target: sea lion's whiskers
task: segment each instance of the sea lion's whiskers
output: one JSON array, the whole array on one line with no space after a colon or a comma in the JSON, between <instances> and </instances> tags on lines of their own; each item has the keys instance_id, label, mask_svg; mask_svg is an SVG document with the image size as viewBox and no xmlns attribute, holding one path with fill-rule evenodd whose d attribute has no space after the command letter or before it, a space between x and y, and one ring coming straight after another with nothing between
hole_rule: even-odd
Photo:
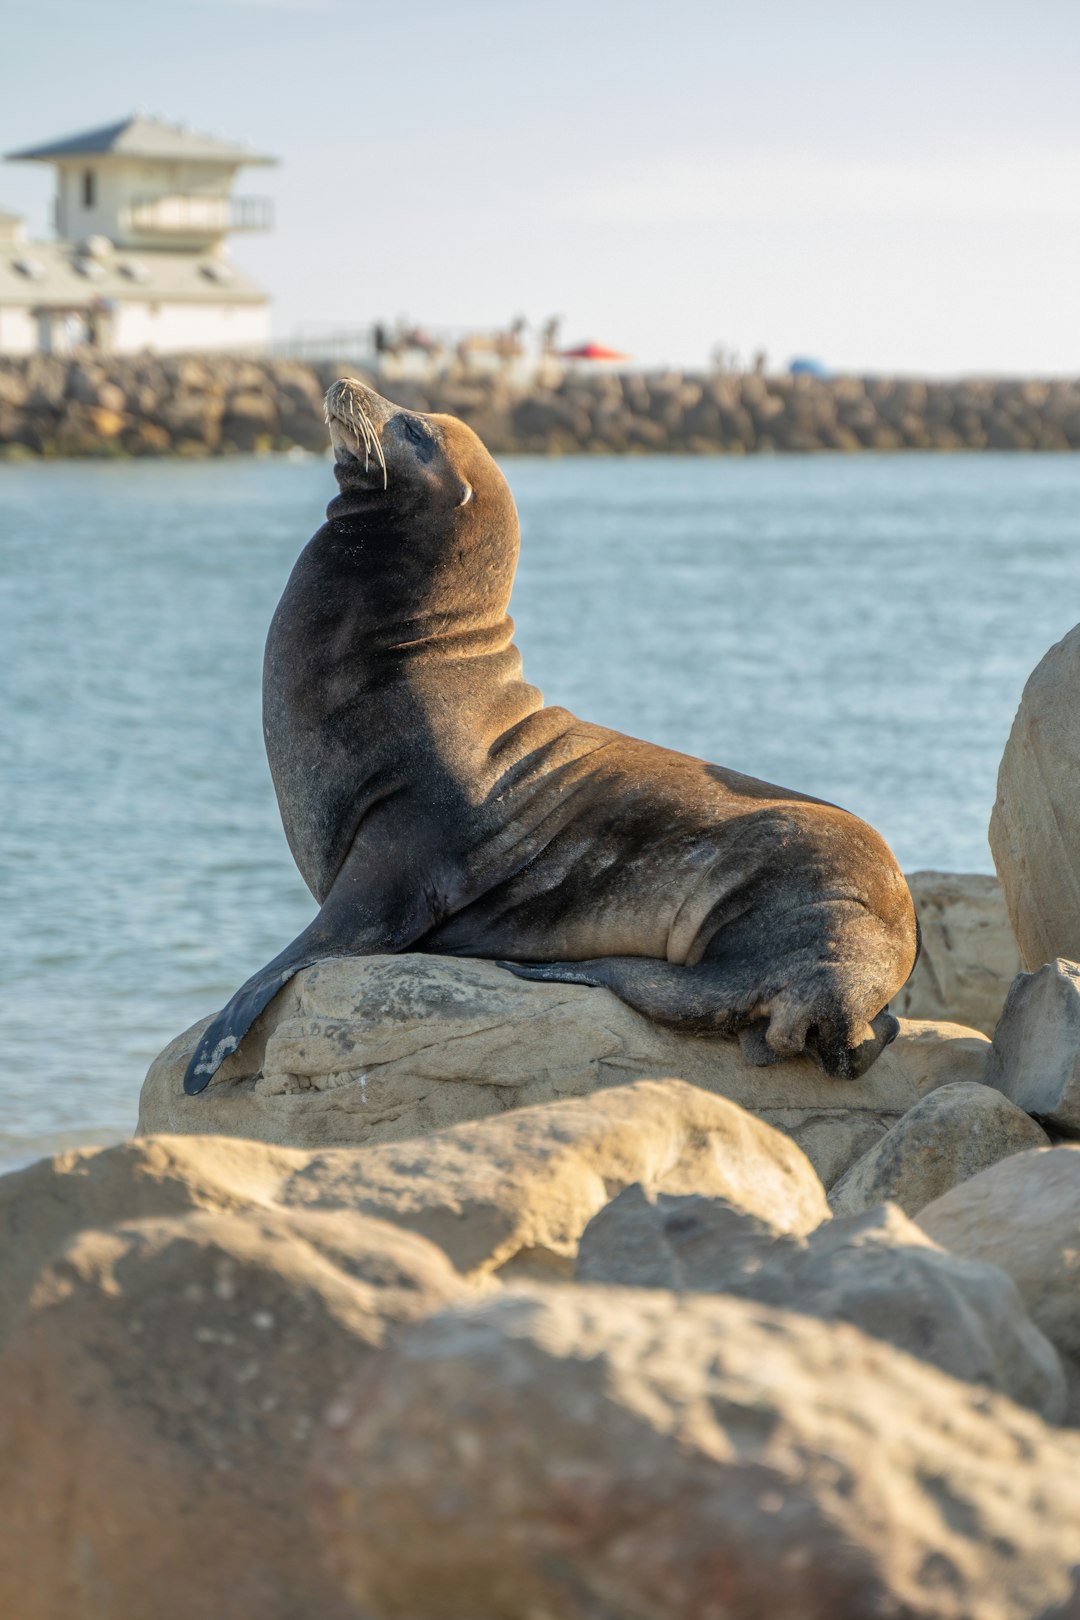
<instances>
[{"instance_id":1,"label":"sea lion's whiskers","mask_svg":"<svg viewBox=\"0 0 1080 1620\"><path fill-rule=\"evenodd\" d=\"M370 452L370 428L368 420L362 406L349 394L345 402L345 419L354 432L358 441L362 439L365 453L365 473L368 469Z\"/></svg>"},{"instance_id":2,"label":"sea lion's whiskers","mask_svg":"<svg viewBox=\"0 0 1080 1620\"><path fill-rule=\"evenodd\" d=\"M365 471L367 471L370 455L374 457L383 470L384 488L386 487L386 466L379 436L362 400L358 400L353 403L364 435L365 445Z\"/></svg>"},{"instance_id":3,"label":"sea lion's whiskers","mask_svg":"<svg viewBox=\"0 0 1080 1620\"><path fill-rule=\"evenodd\" d=\"M325 419L329 425L332 414L353 430L358 441L363 440L365 473L369 470L370 462L373 457L382 471L384 490L388 487L387 463L378 432L362 401L351 394L337 399L332 413L328 403L324 409Z\"/></svg>"},{"instance_id":4,"label":"sea lion's whiskers","mask_svg":"<svg viewBox=\"0 0 1080 1620\"><path fill-rule=\"evenodd\" d=\"M350 399L350 418L363 437L365 452L365 472L368 471L370 460L373 456L382 471L384 490L387 486L387 469L385 457L378 432L364 405L362 400Z\"/></svg>"}]
</instances>

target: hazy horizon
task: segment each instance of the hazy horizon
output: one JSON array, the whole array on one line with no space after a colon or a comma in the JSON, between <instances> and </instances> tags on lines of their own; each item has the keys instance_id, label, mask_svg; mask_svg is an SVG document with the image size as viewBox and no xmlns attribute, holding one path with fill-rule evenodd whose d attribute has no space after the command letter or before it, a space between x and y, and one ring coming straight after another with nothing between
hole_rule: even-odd
<instances>
[{"instance_id":1,"label":"hazy horizon","mask_svg":"<svg viewBox=\"0 0 1080 1620\"><path fill-rule=\"evenodd\" d=\"M599 0L503 8L487 0L366 10L334 0L39 0L7 14L0 80L0 150L6 151L116 120L137 108L279 155L279 169L241 171L236 190L272 196L278 221L270 235L234 238L233 254L272 294L276 336L406 317L436 327L482 327L561 314L565 341L592 339L629 351L640 364L702 364L717 343L746 357L763 348L777 366L799 353L855 372L1064 374L1080 372L1080 322L1073 310L1080 278L1080 9L1062 3L909 5L901 16L851 4L764 2L751 12L674 1L664 8ZM46 235L53 171L39 165L0 164L0 205L26 214L32 236Z\"/></svg>"}]
</instances>

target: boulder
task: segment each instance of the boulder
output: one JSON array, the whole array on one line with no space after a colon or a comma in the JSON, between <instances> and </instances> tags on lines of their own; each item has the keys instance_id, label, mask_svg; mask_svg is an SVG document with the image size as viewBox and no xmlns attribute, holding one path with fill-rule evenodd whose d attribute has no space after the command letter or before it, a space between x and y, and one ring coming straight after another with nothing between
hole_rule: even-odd
<instances>
[{"instance_id":1,"label":"boulder","mask_svg":"<svg viewBox=\"0 0 1080 1620\"><path fill-rule=\"evenodd\" d=\"M102 409L115 414L122 415L127 411L127 400L123 389L114 383L106 381L97 388L95 404Z\"/></svg>"},{"instance_id":2,"label":"boulder","mask_svg":"<svg viewBox=\"0 0 1080 1620\"><path fill-rule=\"evenodd\" d=\"M764 1224L717 1198L669 1196L627 1188L591 1221L582 1236L576 1274L583 1281L734 1295L832 1321L843 1320L961 1379L991 1387L1055 1422L1065 1413L1066 1381L1056 1351L1030 1320L1014 1283L998 1266L957 1258L934 1243L894 1205L883 1204L862 1214L837 1218L805 1237L775 1235Z\"/></svg>"},{"instance_id":3,"label":"boulder","mask_svg":"<svg viewBox=\"0 0 1080 1620\"><path fill-rule=\"evenodd\" d=\"M783 1233L774 1223L739 1208L726 1199L699 1194L662 1193L636 1182L619 1193L592 1217L581 1236L574 1273L577 1282L613 1284L626 1287L661 1288L679 1292L739 1292L739 1284L767 1263L803 1254L806 1241Z\"/></svg>"},{"instance_id":4,"label":"boulder","mask_svg":"<svg viewBox=\"0 0 1080 1620\"><path fill-rule=\"evenodd\" d=\"M996 799L989 826L990 845L1024 969L1033 970L1058 957L1080 961L1080 760L1080 625L1049 650L1026 683L999 768Z\"/></svg>"},{"instance_id":5,"label":"boulder","mask_svg":"<svg viewBox=\"0 0 1080 1620\"><path fill-rule=\"evenodd\" d=\"M257 381L252 381L245 389L231 393L225 403L221 423L221 438L243 451L251 451L270 439L277 430L279 421L277 405L261 374L256 372Z\"/></svg>"},{"instance_id":6,"label":"boulder","mask_svg":"<svg viewBox=\"0 0 1080 1620\"><path fill-rule=\"evenodd\" d=\"M555 428L583 438L589 435L591 428L588 416L570 401L550 392L540 390L519 401L513 409L511 420L514 433L528 439L545 436Z\"/></svg>"},{"instance_id":7,"label":"boulder","mask_svg":"<svg viewBox=\"0 0 1080 1620\"><path fill-rule=\"evenodd\" d=\"M29 389L26 377L21 371L13 368L10 359L0 360L0 404L18 410L26 405L29 395Z\"/></svg>"},{"instance_id":8,"label":"boulder","mask_svg":"<svg viewBox=\"0 0 1080 1620\"><path fill-rule=\"evenodd\" d=\"M956 1082L982 1083L990 1044L989 1038L979 1030L947 1021L899 1018L900 1032L890 1050L922 1098L942 1086Z\"/></svg>"},{"instance_id":9,"label":"boulder","mask_svg":"<svg viewBox=\"0 0 1080 1620\"><path fill-rule=\"evenodd\" d=\"M66 382L66 396L83 406L92 406L98 403L99 390L107 379L103 368L89 360L78 359L69 363Z\"/></svg>"},{"instance_id":10,"label":"boulder","mask_svg":"<svg viewBox=\"0 0 1080 1620\"><path fill-rule=\"evenodd\" d=\"M171 441L167 430L151 422L141 421L124 434L124 449L132 455L163 455L169 450Z\"/></svg>"},{"instance_id":11,"label":"boulder","mask_svg":"<svg viewBox=\"0 0 1080 1620\"><path fill-rule=\"evenodd\" d=\"M238 1054L226 1060L208 1091L197 1097L184 1096L181 1077L206 1021L177 1038L150 1067L140 1101L138 1132L231 1134L294 1146L360 1145L414 1137L443 1126L648 1077L676 1076L735 1102L794 1137L829 1185L917 1100L917 1092L888 1048L856 1083L829 1079L805 1058L759 1069L746 1061L737 1042L719 1037L682 1036L653 1024L604 989L523 981L489 961L407 954L324 961L294 977L255 1024Z\"/></svg>"},{"instance_id":12,"label":"boulder","mask_svg":"<svg viewBox=\"0 0 1080 1620\"><path fill-rule=\"evenodd\" d=\"M676 1080L639 1082L582 1099L518 1110L499 1119L463 1124L416 1141L375 1145L359 1155L361 1176L354 1198L363 1209L406 1224L441 1245L465 1275L541 1273L570 1275L582 1230L613 1193L634 1182L677 1193L707 1192L785 1232L807 1233L829 1216L824 1190L808 1159L790 1139L727 1101ZM312 1155L313 1164L302 1180L304 1197L317 1188L324 1172L315 1164L331 1155ZM340 1172L335 1162L327 1167L332 1182ZM287 1196L300 1190L294 1177Z\"/></svg>"},{"instance_id":13,"label":"boulder","mask_svg":"<svg viewBox=\"0 0 1080 1620\"><path fill-rule=\"evenodd\" d=\"M1068 1595L1080 1520L1080 1437L1055 1430L1001 1396L971 1388L852 1328L734 1299L586 1286L514 1290L481 1305L451 1309L405 1331L388 1350L366 1360L347 1396L335 1404L317 1466L317 1517L334 1566L361 1613L379 1620L491 1620L523 1616L633 1620L865 1620L872 1615L932 1620L1025 1620Z\"/></svg>"},{"instance_id":14,"label":"boulder","mask_svg":"<svg viewBox=\"0 0 1080 1620\"><path fill-rule=\"evenodd\" d=\"M917 871L906 876L921 926L922 952L910 979L890 1005L897 1016L916 1019L954 1021L991 1036L1011 982L1021 965L1003 896L995 878L986 875Z\"/></svg>"},{"instance_id":15,"label":"boulder","mask_svg":"<svg viewBox=\"0 0 1080 1620\"><path fill-rule=\"evenodd\" d=\"M616 1191L633 1182L681 1193L704 1191L766 1220L775 1231L806 1232L830 1217L823 1188L810 1163L790 1139L727 1101L677 1080L643 1082L446 1129L417 1140L352 1149L292 1150L232 1138L153 1137L109 1148L66 1153L0 1179L0 1347L10 1331L41 1268L75 1232L132 1219L205 1211L346 1210L390 1220L437 1243L460 1271L478 1278L511 1266L569 1273L583 1227Z\"/></svg>"},{"instance_id":16,"label":"boulder","mask_svg":"<svg viewBox=\"0 0 1080 1620\"><path fill-rule=\"evenodd\" d=\"M934 1090L918 1103L835 1183L830 1193L830 1207L838 1214L855 1214L890 1200L911 1216L956 1185L1009 1155L1050 1145L1050 1138L1028 1114L991 1087L959 1081Z\"/></svg>"},{"instance_id":17,"label":"boulder","mask_svg":"<svg viewBox=\"0 0 1080 1620\"><path fill-rule=\"evenodd\" d=\"M1039 1620L1080 1620L1080 1566L1078 1566L1073 1576L1073 1590L1070 1596L1063 1604L1055 1605L1050 1609L1045 1611L1039 1616Z\"/></svg>"},{"instance_id":18,"label":"boulder","mask_svg":"<svg viewBox=\"0 0 1080 1620\"><path fill-rule=\"evenodd\" d=\"M1018 974L1010 990L987 1060L986 1081L1027 1112L1039 1116L1065 1135L1080 1135L1080 964L1058 958L1029 973Z\"/></svg>"},{"instance_id":19,"label":"boulder","mask_svg":"<svg viewBox=\"0 0 1080 1620\"><path fill-rule=\"evenodd\" d=\"M220 397L201 393L182 392L168 395L160 403L154 415L173 439L188 439L209 448L215 447L219 441L223 402Z\"/></svg>"},{"instance_id":20,"label":"boulder","mask_svg":"<svg viewBox=\"0 0 1080 1620\"><path fill-rule=\"evenodd\" d=\"M42 1274L3 1358L0 1385L0 1612L19 1620L58 1620L62 1615L97 1620L188 1620L201 1614L221 1620L293 1620L302 1615L353 1620L353 1611L325 1571L307 1527L307 1461L314 1431L342 1384L394 1328L458 1299L466 1289L439 1250L412 1234L353 1214L320 1212L286 1216L197 1214L80 1233Z\"/></svg>"},{"instance_id":21,"label":"boulder","mask_svg":"<svg viewBox=\"0 0 1080 1620\"><path fill-rule=\"evenodd\" d=\"M933 1239L956 1254L969 1258L990 1260L1008 1272L1019 1289L1031 1317L1061 1354L1080 1364L1080 1146L1065 1145L1031 1151L1005 1159L936 1199L918 1214L918 1224Z\"/></svg>"},{"instance_id":22,"label":"boulder","mask_svg":"<svg viewBox=\"0 0 1080 1620\"><path fill-rule=\"evenodd\" d=\"M155 1138L104 1148L93 1147L67 1151L0 1177L0 1352L7 1341L42 1269L78 1232L150 1217L166 1217L201 1211L232 1211L272 1205L275 1186L303 1156L231 1139L202 1142L187 1138Z\"/></svg>"},{"instance_id":23,"label":"boulder","mask_svg":"<svg viewBox=\"0 0 1080 1620\"><path fill-rule=\"evenodd\" d=\"M127 419L124 415L101 406L94 406L87 409L87 418L97 439L110 442L118 437L127 423Z\"/></svg>"}]
</instances>

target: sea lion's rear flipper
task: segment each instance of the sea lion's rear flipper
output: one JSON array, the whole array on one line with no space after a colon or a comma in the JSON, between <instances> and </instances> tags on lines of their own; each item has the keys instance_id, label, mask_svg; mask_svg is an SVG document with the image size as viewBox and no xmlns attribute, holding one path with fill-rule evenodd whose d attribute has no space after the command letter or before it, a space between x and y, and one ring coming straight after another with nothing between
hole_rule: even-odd
<instances>
[{"instance_id":1,"label":"sea lion's rear flipper","mask_svg":"<svg viewBox=\"0 0 1080 1620\"><path fill-rule=\"evenodd\" d=\"M693 968L653 958L637 957L611 957L583 961L542 963L501 960L498 965L524 979L610 988L622 1001L654 1021L690 1034L735 1034L748 1011L742 976L719 962L705 962Z\"/></svg>"},{"instance_id":2,"label":"sea lion's rear flipper","mask_svg":"<svg viewBox=\"0 0 1080 1620\"><path fill-rule=\"evenodd\" d=\"M183 1083L185 1094L201 1094L225 1059L234 1053L258 1016L292 977L303 969L329 957L394 953L408 949L440 919L440 897L449 891L449 883L436 881L441 874L415 872L405 860L373 859L371 851L354 845L314 921L293 942L242 986L206 1030L188 1064Z\"/></svg>"},{"instance_id":3,"label":"sea lion's rear flipper","mask_svg":"<svg viewBox=\"0 0 1080 1620\"><path fill-rule=\"evenodd\" d=\"M853 1080L865 1072L900 1030L898 1022L885 1008L866 1024L850 1016L831 974L811 974L767 999L762 996L758 974L739 965L708 958L693 967L640 957L614 957L575 962L526 963L503 960L498 964L523 979L608 987L627 1004L650 1019L685 1034L739 1035L744 1057L757 1067L805 1054L830 1077Z\"/></svg>"}]
</instances>

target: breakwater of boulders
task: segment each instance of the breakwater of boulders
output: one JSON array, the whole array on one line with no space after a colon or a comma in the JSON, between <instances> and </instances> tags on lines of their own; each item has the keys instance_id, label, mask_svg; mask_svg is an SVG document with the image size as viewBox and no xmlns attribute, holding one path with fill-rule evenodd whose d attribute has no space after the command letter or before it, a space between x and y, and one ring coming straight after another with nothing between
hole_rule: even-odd
<instances>
[{"instance_id":1,"label":"breakwater of boulders","mask_svg":"<svg viewBox=\"0 0 1080 1620\"><path fill-rule=\"evenodd\" d=\"M0 358L0 457L56 455L208 455L327 447L321 402L326 388L337 376L358 374L410 410L448 412L467 420L495 453L670 453L721 454L927 450L1080 450L1080 380L976 379L930 382L907 378L666 372L648 373L548 369L524 381L503 370L446 372L423 378L374 374L349 361L308 363L269 357L126 356Z\"/></svg>"}]
</instances>

